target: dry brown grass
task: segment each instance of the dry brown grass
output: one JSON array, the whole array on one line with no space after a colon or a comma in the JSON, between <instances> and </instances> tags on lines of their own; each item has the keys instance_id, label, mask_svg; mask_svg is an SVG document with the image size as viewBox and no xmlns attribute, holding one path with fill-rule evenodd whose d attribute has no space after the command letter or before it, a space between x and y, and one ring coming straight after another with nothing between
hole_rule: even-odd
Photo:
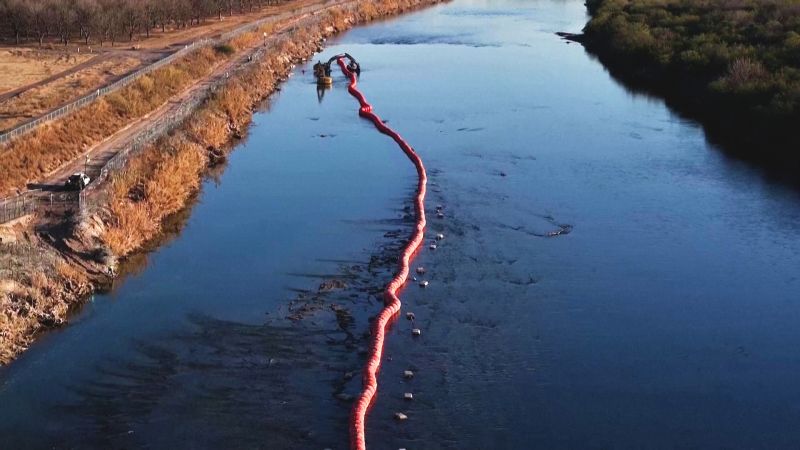
<instances>
[{"instance_id":1,"label":"dry brown grass","mask_svg":"<svg viewBox=\"0 0 800 450\"><path fill-rule=\"evenodd\" d=\"M102 238L117 256L127 255L160 232L163 219L184 207L186 202L199 188L201 177L209 162L207 146L220 147L230 140L232 129L240 127L251 119L253 107L274 89L278 80L286 76L290 70L291 60L307 56L314 50L319 39L331 34L330 28L338 25L346 28L359 21L366 21L419 4L419 0L393 1L376 3L361 3L352 14L333 12L297 30L276 46L276 50L227 83L224 88L216 92L194 116L183 127L184 131L158 142L131 161L125 171L112 176L106 222L106 231ZM126 99L127 107L138 111L140 99L133 97ZM148 92L152 87L148 84L139 87L139 91ZM248 45L246 39L230 46ZM212 53L205 52L203 58L213 59Z\"/></svg>"},{"instance_id":2,"label":"dry brown grass","mask_svg":"<svg viewBox=\"0 0 800 450\"><path fill-rule=\"evenodd\" d=\"M155 236L160 230L162 219L183 207L188 199L199 187L202 172L208 164L207 156L203 147L189 140L181 133L160 142L144 151L142 155L135 159L126 170L114 176L111 183L108 213L109 218L103 240L116 255L123 256L138 248L143 242ZM131 195L135 191L141 195Z\"/></svg>"},{"instance_id":3,"label":"dry brown grass","mask_svg":"<svg viewBox=\"0 0 800 450\"><path fill-rule=\"evenodd\" d=\"M210 73L225 57L205 48L186 57L175 63L155 71L141 78L134 83L91 104L75 113L35 131L0 148L0 193L23 187L32 180L39 179L80 155L93 145L116 132L126 124L153 110L184 89L192 82Z\"/></svg>"},{"instance_id":4,"label":"dry brown grass","mask_svg":"<svg viewBox=\"0 0 800 450\"><path fill-rule=\"evenodd\" d=\"M67 70L87 60L93 56L85 54L71 54L25 49L2 49L0 53L0 93L15 89L42 80L60 72Z\"/></svg>"},{"instance_id":5,"label":"dry brown grass","mask_svg":"<svg viewBox=\"0 0 800 450\"><path fill-rule=\"evenodd\" d=\"M56 274L63 280L70 280L74 282L81 283L85 283L89 281L86 275L83 271L68 263L64 261L58 261L55 266Z\"/></svg>"},{"instance_id":6,"label":"dry brown grass","mask_svg":"<svg viewBox=\"0 0 800 450\"><path fill-rule=\"evenodd\" d=\"M225 144L228 140L230 135L229 120L225 115L211 109L207 109L197 113L194 119L186 126L187 132L192 139L198 142L204 142L211 146L219 148Z\"/></svg>"},{"instance_id":7,"label":"dry brown grass","mask_svg":"<svg viewBox=\"0 0 800 450\"><path fill-rule=\"evenodd\" d=\"M250 95L240 81L234 81L224 88L221 94L216 96L214 103L214 107L218 107L220 112L235 120L239 118L250 111Z\"/></svg>"},{"instance_id":8,"label":"dry brown grass","mask_svg":"<svg viewBox=\"0 0 800 450\"><path fill-rule=\"evenodd\" d=\"M262 42L264 33L270 35L274 32L275 26L274 24L267 24L251 32L245 33L231 40L229 43L237 51L252 47L256 44Z\"/></svg>"},{"instance_id":9,"label":"dry brown grass","mask_svg":"<svg viewBox=\"0 0 800 450\"><path fill-rule=\"evenodd\" d=\"M248 72L240 78L232 80L222 89L216 92L202 108L184 126L185 131L158 142L131 161L126 169L112 177L110 185L106 229L102 239L117 256L127 255L160 232L163 219L184 207L188 198L199 189L202 174L209 163L207 146L220 147L230 140L233 127L237 127L251 118L251 105L267 91L274 87L276 78L271 71L260 67Z\"/></svg>"},{"instance_id":10,"label":"dry brown grass","mask_svg":"<svg viewBox=\"0 0 800 450\"><path fill-rule=\"evenodd\" d=\"M64 104L85 95L102 86L106 85L114 79L130 71L141 64L141 60L134 58L121 58L123 59L105 61L93 66L27 91L0 103L0 130L7 130L24 121L39 116Z\"/></svg>"},{"instance_id":11,"label":"dry brown grass","mask_svg":"<svg viewBox=\"0 0 800 450\"><path fill-rule=\"evenodd\" d=\"M314 48L318 39L330 35L329 27L343 26L342 30L359 21L366 21L429 2L425 0L376 0L358 7L354 13L331 13L292 35L278 46L275 51L229 82L227 88L220 91L184 126L185 130L158 142L130 162L126 170L113 175L107 189L109 201L105 219L106 225L102 239L117 256L127 255L160 232L162 221L166 216L180 210L197 190L208 162L207 145L222 146L231 137L231 125L238 127L250 121L253 105L261 101L290 70L291 59L307 56ZM24 349L39 330L52 320L63 319L70 304L90 291L83 270L47 255L39 249L21 246L0 250L0 320L0 364L6 363ZM72 116L70 133L37 136L37 148L54 144L53 139L64 138L68 147L73 149L102 135L105 126L118 126L134 113L143 111L203 72L196 62L214 63L220 56L206 52L195 59L157 74L130 87L129 93L111 101L102 101ZM100 125L92 124L90 119L99 113L104 119ZM40 171L53 161L39 158ZM28 170L32 161L16 166ZM7 254L15 264L3 260ZM56 129L64 124L53 124L50 128ZM6 162L0 153L0 166ZM52 158L65 158L65 153ZM15 267L10 272L4 267Z\"/></svg>"},{"instance_id":12,"label":"dry brown grass","mask_svg":"<svg viewBox=\"0 0 800 450\"><path fill-rule=\"evenodd\" d=\"M14 254L16 267L13 273L3 273L0 291L0 365L8 362L28 345L38 331L64 321L70 306L91 291L86 274L79 269L61 260L49 249L27 244L2 245L3 255Z\"/></svg>"},{"instance_id":13,"label":"dry brown grass","mask_svg":"<svg viewBox=\"0 0 800 450\"><path fill-rule=\"evenodd\" d=\"M6 193L31 181L40 179L80 155L93 145L116 132L126 124L153 110L186 87L193 81L208 75L220 62L233 57L209 48L204 48L173 64L158 70L131 85L92 104L69 116L9 144L0 150L0 193ZM317 38L333 34L328 30L341 31L359 22L364 22L428 2L424 0L374 0L359 3L354 12L344 9L335 9L317 19L315 23L300 28L289 34L278 47L278 52L299 57L312 53ZM266 91L253 88L252 81L260 82L259 77L250 71L244 78L249 78L252 82L242 83L247 87L245 96L252 101ZM262 69L279 68L285 74L287 61L271 57L255 66ZM238 116L249 103L228 104L225 113L233 117ZM237 45L242 45L249 39L246 34ZM257 36L260 30L249 34Z\"/></svg>"}]
</instances>

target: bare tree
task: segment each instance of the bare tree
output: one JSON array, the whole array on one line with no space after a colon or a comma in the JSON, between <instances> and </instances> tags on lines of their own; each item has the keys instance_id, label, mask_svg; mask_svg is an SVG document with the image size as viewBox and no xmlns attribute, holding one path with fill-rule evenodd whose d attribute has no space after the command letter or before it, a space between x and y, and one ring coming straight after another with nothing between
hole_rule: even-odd
<instances>
[{"instance_id":1,"label":"bare tree","mask_svg":"<svg viewBox=\"0 0 800 450\"><path fill-rule=\"evenodd\" d=\"M156 26L158 22L158 16L160 13L159 4L162 1L152 0L145 0L145 3L143 7L143 25L145 29L146 37L150 37L150 30Z\"/></svg>"},{"instance_id":2,"label":"bare tree","mask_svg":"<svg viewBox=\"0 0 800 450\"><path fill-rule=\"evenodd\" d=\"M214 9L214 0L191 0L190 4L191 4L192 19L199 25L202 19L208 16Z\"/></svg>"},{"instance_id":3,"label":"bare tree","mask_svg":"<svg viewBox=\"0 0 800 450\"><path fill-rule=\"evenodd\" d=\"M51 27L51 19L49 5L44 2L26 2L26 7L29 8L31 21L31 31L36 35L38 42L40 48L43 44L44 38L50 33Z\"/></svg>"},{"instance_id":4,"label":"bare tree","mask_svg":"<svg viewBox=\"0 0 800 450\"><path fill-rule=\"evenodd\" d=\"M138 31L141 25L143 16L143 10L141 2L137 0L126 0L122 9L123 25L129 41L133 41L133 37Z\"/></svg>"},{"instance_id":5,"label":"bare tree","mask_svg":"<svg viewBox=\"0 0 800 450\"><path fill-rule=\"evenodd\" d=\"M227 0L213 0L213 5L214 9L216 12L218 20L222 21L222 14L223 12L226 8L227 4Z\"/></svg>"},{"instance_id":6,"label":"bare tree","mask_svg":"<svg viewBox=\"0 0 800 450\"><path fill-rule=\"evenodd\" d=\"M68 45L72 29L75 23L76 12L74 6L69 2L61 0L50 0L48 3L48 7L52 23L61 43Z\"/></svg>"},{"instance_id":7,"label":"bare tree","mask_svg":"<svg viewBox=\"0 0 800 450\"><path fill-rule=\"evenodd\" d=\"M221 20L225 13L233 15L235 11L242 13L274 3L278 0L0 0L0 37L6 37L18 44L24 39L34 35L41 47L48 36L54 36L66 46L74 39L80 39L88 46L92 38L101 44L109 41L114 45L124 34L131 42L139 32L149 36L151 29L158 27L165 33L169 26L184 28L193 24L201 24L206 18L215 17Z\"/></svg>"},{"instance_id":8,"label":"bare tree","mask_svg":"<svg viewBox=\"0 0 800 450\"><path fill-rule=\"evenodd\" d=\"M173 9L174 3L170 2L156 1L151 2L154 6L154 26L156 25L160 27L162 32L166 32L166 28L170 21L172 21L173 14Z\"/></svg>"},{"instance_id":9,"label":"bare tree","mask_svg":"<svg viewBox=\"0 0 800 450\"><path fill-rule=\"evenodd\" d=\"M77 0L75 7L75 19L80 38L83 39L85 44L88 45L96 22L96 16L99 14L97 2L94 0Z\"/></svg>"},{"instance_id":10,"label":"bare tree","mask_svg":"<svg viewBox=\"0 0 800 450\"><path fill-rule=\"evenodd\" d=\"M112 48L118 38L121 27L122 21L121 13L118 0L98 0L99 6L103 13L95 16L95 26L99 33L99 43L102 47L104 41L110 41Z\"/></svg>"},{"instance_id":11,"label":"bare tree","mask_svg":"<svg viewBox=\"0 0 800 450\"><path fill-rule=\"evenodd\" d=\"M15 44L19 45L22 34L27 30L30 25L30 9L24 0L5 0L0 3L0 17L4 17L7 26L14 38Z\"/></svg>"},{"instance_id":12,"label":"bare tree","mask_svg":"<svg viewBox=\"0 0 800 450\"><path fill-rule=\"evenodd\" d=\"M177 28L184 28L191 24L193 16L192 14L193 4L192 5L193 0L175 0L174 20L175 20Z\"/></svg>"}]
</instances>

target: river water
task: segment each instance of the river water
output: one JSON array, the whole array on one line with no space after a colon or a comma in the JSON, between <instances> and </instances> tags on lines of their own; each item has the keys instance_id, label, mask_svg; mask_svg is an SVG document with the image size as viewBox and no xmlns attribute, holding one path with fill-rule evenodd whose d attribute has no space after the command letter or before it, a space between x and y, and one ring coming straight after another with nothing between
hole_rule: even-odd
<instances>
[{"instance_id":1,"label":"river water","mask_svg":"<svg viewBox=\"0 0 800 450\"><path fill-rule=\"evenodd\" d=\"M427 235L446 234L437 251L423 250L418 259L431 283L426 290L410 284L403 294L404 311L414 311L423 336L411 337L409 322L401 318L390 332L379 394L367 424L371 448L605 448L797 448L800 442L800 243L800 194L713 147L696 124L675 115L659 100L628 92L579 46L559 40L554 31L579 31L588 18L580 0L458 1L351 31L330 44L320 59L347 50L363 64L361 88L380 114L416 148L430 173L429 215L436 204L444 204L445 218L432 220ZM140 257L111 293L98 296L63 329L45 337L17 361L0 372L0 448L347 448L348 395L357 393L368 318L380 309L380 289L390 275L391 257L410 229L408 210L416 179L413 167L394 144L362 120L340 74L320 101L308 66L302 66L255 118L246 141L233 153L225 171L206 181L196 203L171 224L176 233L149 254ZM406 423L393 421L396 410L409 414ZM416 371L413 380L402 380L406 368ZM403 392L414 392L414 401L402 401Z\"/></svg>"}]
</instances>

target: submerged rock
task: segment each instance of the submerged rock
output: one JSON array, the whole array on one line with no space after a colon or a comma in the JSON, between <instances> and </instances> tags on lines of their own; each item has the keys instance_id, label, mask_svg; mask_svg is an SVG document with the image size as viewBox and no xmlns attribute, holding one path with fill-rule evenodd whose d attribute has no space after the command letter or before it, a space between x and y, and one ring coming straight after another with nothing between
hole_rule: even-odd
<instances>
[{"instance_id":1,"label":"submerged rock","mask_svg":"<svg viewBox=\"0 0 800 450\"><path fill-rule=\"evenodd\" d=\"M318 288L318 292L323 293L347 288L347 284L340 280L336 279L326 280L326 281L322 282Z\"/></svg>"}]
</instances>

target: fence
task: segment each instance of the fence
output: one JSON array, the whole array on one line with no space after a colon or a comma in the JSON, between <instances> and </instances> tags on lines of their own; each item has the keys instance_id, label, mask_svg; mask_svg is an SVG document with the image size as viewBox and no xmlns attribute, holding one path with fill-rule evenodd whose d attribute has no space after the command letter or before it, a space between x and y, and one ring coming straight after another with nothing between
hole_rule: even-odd
<instances>
[{"instance_id":1,"label":"fence","mask_svg":"<svg viewBox=\"0 0 800 450\"><path fill-rule=\"evenodd\" d=\"M83 209L86 199L84 192L72 191L51 191L33 190L12 198L7 199L0 204L0 223L5 223L30 214L41 213L47 214L48 212L59 213L71 212L76 213Z\"/></svg>"},{"instance_id":2,"label":"fence","mask_svg":"<svg viewBox=\"0 0 800 450\"><path fill-rule=\"evenodd\" d=\"M8 199L1 204L0 205L0 223L4 223L34 212L36 211L38 202L37 201L37 197L38 191L30 191L16 197Z\"/></svg>"},{"instance_id":3,"label":"fence","mask_svg":"<svg viewBox=\"0 0 800 450\"><path fill-rule=\"evenodd\" d=\"M166 135L179 126L214 92L222 87L227 81L228 77L218 77L196 95L181 104L167 119L163 119L135 137L131 142L116 151L114 156L105 163L98 173L92 173L92 181L86 189L80 192L55 192L29 191L17 197L0 202L0 223L4 223L37 211L85 211L96 208L104 204L100 186L112 173L123 169L128 161L161 137ZM200 40L146 68L147 72L139 71L98 92L101 96L120 87L111 88L124 81L128 84L138 77L170 62L201 46L226 42L244 33L255 30L269 22L283 20L295 16L301 17L307 14L314 15L333 7L353 2L353 0L334 1L322 8L306 7L290 12L262 19L225 34L214 40ZM261 47L251 54L252 60L256 61L264 57L270 49ZM97 98L96 96L89 100L80 99L87 102L72 108L77 108ZM243 70L247 65L242 65L231 72ZM278 41L278 34L271 37ZM66 111L59 114L64 115L70 112Z\"/></svg>"},{"instance_id":4,"label":"fence","mask_svg":"<svg viewBox=\"0 0 800 450\"><path fill-rule=\"evenodd\" d=\"M140 134L124 147L117 150L115 154L93 177L92 183L81 193L80 202L81 210L85 211L102 206L106 202L102 195L101 185L114 172L122 170L131 159L157 140L183 124L186 119L217 90L221 89L228 80L228 76L223 76L215 79L209 83L208 87L180 105L177 110L171 113L168 118L158 122L144 132ZM276 21L275 17L256 22L236 30L236 34L229 33L221 37L218 41L225 42L244 32L257 29L271 19ZM256 49L250 56L253 62L264 58L270 49L264 46ZM352 2L352 0L347 0L342 2L337 2L311 13L313 14L343 4ZM293 15L301 16L316 8L307 7L302 9L302 13L293 12L284 14L284 16ZM245 69L247 65L242 65L231 71L232 74ZM281 39L278 34L270 37L277 42Z\"/></svg>"},{"instance_id":5,"label":"fence","mask_svg":"<svg viewBox=\"0 0 800 450\"><path fill-rule=\"evenodd\" d=\"M219 45L243 34L255 30L268 23L284 20L298 14L307 14L317 9L312 5L292 11L260 19L226 33L215 39L202 39L187 45L182 49L115 82L80 98L36 119L16 127L0 135L0 144L6 143L11 140L34 130L46 123L65 116L77 110L99 98L122 88L130 84L139 78L196 50L205 47Z\"/></svg>"},{"instance_id":6,"label":"fence","mask_svg":"<svg viewBox=\"0 0 800 450\"><path fill-rule=\"evenodd\" d=\"M140 134L125 146L117 150L114 156L105 163L98 173L93 174L92 182L81 194L78 200L82 211L98 207L104 203L100 187L109 177L112 173L123 169L131 158L137 155L155 141L164 136L182 124L208 97L224 79L211 84L209 88L180 105L169 117L158 122Z\"/></svg>"},{"instance_id":7,"label":"fence","mask_svg":"<svg viewBox=\"0 0 800 450\"><path fill-rule=\"evenodd\" d=\"M0 136L0 143L4 143L32 131L46 123L65 116L77 110L99 98L130 84L139 78L161 67L174 61L203 46L208 45L209 40L205 39L188 45L184 48L146 67L94 92L89 94L59 108L45 115L10 130Z\"/></svg>"}]
</instances>

